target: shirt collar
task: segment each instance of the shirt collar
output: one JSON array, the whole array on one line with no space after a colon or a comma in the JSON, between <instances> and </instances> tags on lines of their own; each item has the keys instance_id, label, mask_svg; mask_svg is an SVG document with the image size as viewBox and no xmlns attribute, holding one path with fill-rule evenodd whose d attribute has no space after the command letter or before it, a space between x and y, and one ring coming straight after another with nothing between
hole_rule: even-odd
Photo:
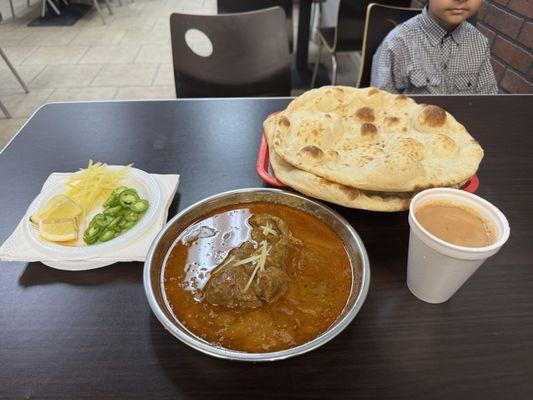
<instances>
[{"instance_id":1,"label":"shirt collar","mask_svg":"<svg viewBox=\"0 0 533 400\"><path fill-rule=\"evenodd\" d=\"M451 36L454 41L458 44L462 44L464 27L465 22L463 22L450 32L448 32L442 28L439 24L430 17L427 10L427 5L422 11L420 18L422 28L426 33L432 46L439 44L446 36Z\"/></svg>"}]
</instances>

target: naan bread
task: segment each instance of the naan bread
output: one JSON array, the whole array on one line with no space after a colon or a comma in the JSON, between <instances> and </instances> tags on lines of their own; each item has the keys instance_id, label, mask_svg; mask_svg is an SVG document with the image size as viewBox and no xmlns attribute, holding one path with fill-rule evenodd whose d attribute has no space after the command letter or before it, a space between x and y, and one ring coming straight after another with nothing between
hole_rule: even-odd
<instances>
[{"instance_id":1,"label":"naan bread","mask_svg":"<svg viewBox=\"0 0 533 400\"><path fill-rule=\"evenodd\" d=\"M476 172L483 155L481 147L451 115L437 106L418 104L406 96L391 94L375 88L360 89L338 86L328 86L306 92L289 104L286 110L269 118L264 125L271 147L285 161L295 167L338 184L366 190L385 192L415 192L432 187L450 187L467 180Z\"/></svg>"},{"instance_id":2,"label":"naan bread","mask_svg":"<svg viewBox=\"0 0 533 400\"><path fill-rule=\"evenodd\" d=\"M361 190L352 187L340 185L294 167L290 164L286 162L272 149L269 152L270 163L278 180L304 194L316 198L347 207L375 211L382 211L389 212L406 210L409 206L413 194L408 192L400 193L392 193L388 194Z\"/></svg>"}]
</instances>

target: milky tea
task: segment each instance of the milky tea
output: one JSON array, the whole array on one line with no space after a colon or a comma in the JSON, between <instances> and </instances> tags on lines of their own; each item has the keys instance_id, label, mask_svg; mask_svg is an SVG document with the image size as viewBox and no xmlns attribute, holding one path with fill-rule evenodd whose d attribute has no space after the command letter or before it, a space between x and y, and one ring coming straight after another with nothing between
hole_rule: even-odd
<instances>
[{"instance_id":1,"label":"milky tea","mask_svg":"<svg viewBox=\"0 0 533 400\"><path fill-rule=\"evenodd\" d=\"M484 247L495 243L497 239L496 230L492 223L485 218L478 212L472 208L464 205L459 205L451 201L443 200L431 200L424 203L415 209L415 216L423 228L424 228L433 235L449 243L466 247Z\"/></svg>"}]
</instances>

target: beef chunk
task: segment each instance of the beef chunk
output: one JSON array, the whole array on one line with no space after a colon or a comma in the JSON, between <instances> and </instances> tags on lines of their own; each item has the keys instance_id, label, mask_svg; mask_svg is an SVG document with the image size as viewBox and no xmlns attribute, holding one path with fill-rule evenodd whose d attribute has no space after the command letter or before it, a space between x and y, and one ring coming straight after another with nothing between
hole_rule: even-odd
<instances>
[{"instance_id":1,"label":"beef chunk","mask_svg":"<svg viewBox=\"0 0 533 400\"><path fill-rule=\"evenodd\" d=\"M285 271L276 267L268 267L264 270L257 273L257 278L254 283L254 289L256 294L260 299L269 303L273 303L283 295L288 288L289 278Z\"/></svg>"},{"instance_id":2,"label":"beef chunk","mask_svg":"<svg viewBox=\"0 0 533 400\"><path fill-rule=\"evenodd\" d=\"M224 306L230 308L240 307L245 308L256 308L261 306L262 302L257 296L254 290L244 291L246 285L250 278L251 274L246 271L247 268L242 266L231 266L224 269L210 280L204 299L211 304L219 306Z\"/></svg>"},{"instance_id":3,"label":"beef chunk","mask_svg":"<svg viewBox=\"0 0 533 400\"><path fill-rule=\"evenodd\" d=\"M248 222L251 227L251 241L247 241L231 251L221 267L214 270L213 276L209 281L204 294L204 299L211 304L231 308L239 307L252 309L259 307L265 302L272 303L281 297L287 290L289 283L289 277L285 271L285 266L291 246L297 245L299 241L293 237L286 223L280 218L266 214L260 214L251 216ZM256 270L256 275L252 278L256 266L256 262L243 265L232 265L237 261L245 259L259 253L257 244L266 242L269 252L264 266ZM247 287L251 279L251 284ZM228 262L231 257L232 261Z\"/></svg>"}]
</instances>

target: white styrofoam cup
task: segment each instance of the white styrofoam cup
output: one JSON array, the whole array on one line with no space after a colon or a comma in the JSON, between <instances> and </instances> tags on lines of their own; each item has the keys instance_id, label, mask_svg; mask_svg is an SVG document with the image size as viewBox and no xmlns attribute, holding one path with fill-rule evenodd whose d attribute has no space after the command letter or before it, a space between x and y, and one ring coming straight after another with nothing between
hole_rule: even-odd
<instances>
[{"instance_id":1,"label":"white styrofoam cup","mask_svg":"<svg viewBox=\"0 0 533 400\"><path fill-rule=\"evenodd\" d=\"M410 291L421 300L431 303L441 303L447 301L486 260L497 252L507 240L510 234L509 224L503 213L490 203L475 195L462 190L445 188L436 188L423 191L417 194L411 202L409 212L410 235L407 274L407 284ZM497 240L492 244L484 247L466 247L449 243L433 235L420 225L415 216L416 209L429 201L442 200L469 207L475 210L494 225Z\"/></svg>"}]
</instances>

